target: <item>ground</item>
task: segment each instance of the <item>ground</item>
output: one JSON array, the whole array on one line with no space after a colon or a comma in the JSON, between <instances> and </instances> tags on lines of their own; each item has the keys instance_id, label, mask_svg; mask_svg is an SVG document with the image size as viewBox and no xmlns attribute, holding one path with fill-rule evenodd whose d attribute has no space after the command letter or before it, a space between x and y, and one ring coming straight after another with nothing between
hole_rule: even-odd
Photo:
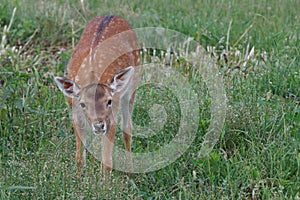
<instances>
[{"instance_id":1,"label":"ground","mask_svg":"<svg viewBox=\"0 0 300 200\"><path fill-rule=\"evenodd\" d=\"M300 199L300 194L300 69L300 10L298 0L282 1L255 0L251 1L168 1L94 1L66 1L0 0L0 30L1 34L0 59L0 186L0 199L158 199ZM52 77L64 75L69 58L87 22L95 16L112 14L124 17L134 28L155 27L167 28L182 33L204 47L207 53L215 61L219 76L223 81L227 99L225 123L217 143L209 155L200 159L198 156L205 134L211 123L211 105L213 101L206 84L198 70L182 56L173 54L167 65L187 79L193 91L197 94L198 110L198 127L192 144L176 161L157 171L132 175L115 170L109 179L101 175L99 161L89 154L86 167L80 177L76 174L75 163L75 141L68 108L63 95L56 87ZM155 110L165 108L159 114L166 125L157 124L162 128L152 137L134 137L133 151L142 153L157 150L169 143L176 134L181 116L180 101L176 98L176 94L167 88L152 86L139 88L133 116L134 125L154 128ZM160 49L142 49L143 63L166 64L166 54ZM123 147L120 129L117 135L116 146Z\"/></svg>"}]
</instances>

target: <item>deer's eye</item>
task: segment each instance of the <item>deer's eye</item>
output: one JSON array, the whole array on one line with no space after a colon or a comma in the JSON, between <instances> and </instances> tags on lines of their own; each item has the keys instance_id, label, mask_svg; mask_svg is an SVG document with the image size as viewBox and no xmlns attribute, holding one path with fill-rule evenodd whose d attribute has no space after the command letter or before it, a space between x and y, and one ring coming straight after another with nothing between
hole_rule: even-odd
<instances>
[{"instance_id":1,"label":"deer's eye","mask_svg":"<svg viewBox=\"0 0 300 200\"><path fill-rule=\"evenodd\" d=\"M80 103L80 105L83 109L84 108L87 106L83 103Z\"/></svg>"},{"instance_id":2,"label":"deer's eye","mask_svg":"<svg viewBox=\"0 0 300 200\"><path fill-rule=\"evenodd\" d=\"M107 106L111 106L112 102L112 100L110 98L107 103Z\"/></svg>"}]
</instances>

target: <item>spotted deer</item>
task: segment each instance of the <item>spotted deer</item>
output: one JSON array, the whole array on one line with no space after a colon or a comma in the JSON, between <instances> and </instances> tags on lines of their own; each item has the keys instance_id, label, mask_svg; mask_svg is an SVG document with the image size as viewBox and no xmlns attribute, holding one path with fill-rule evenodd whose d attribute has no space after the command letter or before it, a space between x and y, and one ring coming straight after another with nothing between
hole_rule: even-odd
<instances>
[{"instance_id":1,"label":"spotted deer","mask_svg":"<svg viewBox=\"0 0 300 200\"><path fill-rule=\"evenodd\" d=\"M127 22L121 18L116 16L101 16L91 20L87 25L70 59L68 66L68 74L67 78L61 77L55 77L55 81L58 87L67 98L68 103L72 110L72 118L74 130L76 137L76 166L79 171L85 166L86 149L83 142L87 134L94 134L101 138L101 152L102 166L105 171L111 171L113 166L112 161L112 153L116 131L117 123L117 116L116 114L119 110L121 114L121 124L126 152L131 156L131 148L132 138L131 134L132 128L132 123L131 118L136 88L137 88L140 57L138 43L135 33ZM130 166L132 167L132 159L129 155Z\"/></svg>"}]
</instances>

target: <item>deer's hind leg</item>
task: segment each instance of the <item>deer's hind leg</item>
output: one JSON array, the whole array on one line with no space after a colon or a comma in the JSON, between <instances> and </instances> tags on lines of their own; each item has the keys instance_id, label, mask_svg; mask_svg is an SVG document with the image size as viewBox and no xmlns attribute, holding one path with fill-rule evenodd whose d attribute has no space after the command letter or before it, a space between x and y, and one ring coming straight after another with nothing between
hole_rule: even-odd
<instances>
[{"instance_id":1,"label":"deer's hind leg","mask_svg":"<svg viewBox=\"0 0 300 200\"><path fill-rule=\"evenodd\" d=\"M121 111L122 115L121 120L121 126L123 134L124 142L125 149L126 153L125 161L127 166L126 171L131 172L133 172L133 164L132 155L131 151L132 151L131 147L132 143L132 118L133 104L135 97L135 91L129 90L122 96L121 103Z\"/></svg>"}]
</instances>

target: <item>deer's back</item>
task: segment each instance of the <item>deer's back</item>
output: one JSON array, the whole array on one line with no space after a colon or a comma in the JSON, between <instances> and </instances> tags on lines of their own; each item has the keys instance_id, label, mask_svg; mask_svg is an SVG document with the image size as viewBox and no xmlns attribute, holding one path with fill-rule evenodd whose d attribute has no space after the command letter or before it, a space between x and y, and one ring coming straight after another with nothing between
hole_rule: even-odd
<instances>
[{"instance_id":1,"label":"deer's back","mask_svg":"<svg viewBox=\"0 0 300 200\"><path fill-rule=\"evenodd\" d=\"M87 25L71 57L68 67L68 78L76 82L80 87L84 87L92 83L96 82L105 84L106 83L113 78L113 76L123 69L129 66L137 67L139 66L140 58L138 44L136 36L134 32L126 21L119 17L113 16L101 16L91 20Z\"/></svg>"}]
</instances>

